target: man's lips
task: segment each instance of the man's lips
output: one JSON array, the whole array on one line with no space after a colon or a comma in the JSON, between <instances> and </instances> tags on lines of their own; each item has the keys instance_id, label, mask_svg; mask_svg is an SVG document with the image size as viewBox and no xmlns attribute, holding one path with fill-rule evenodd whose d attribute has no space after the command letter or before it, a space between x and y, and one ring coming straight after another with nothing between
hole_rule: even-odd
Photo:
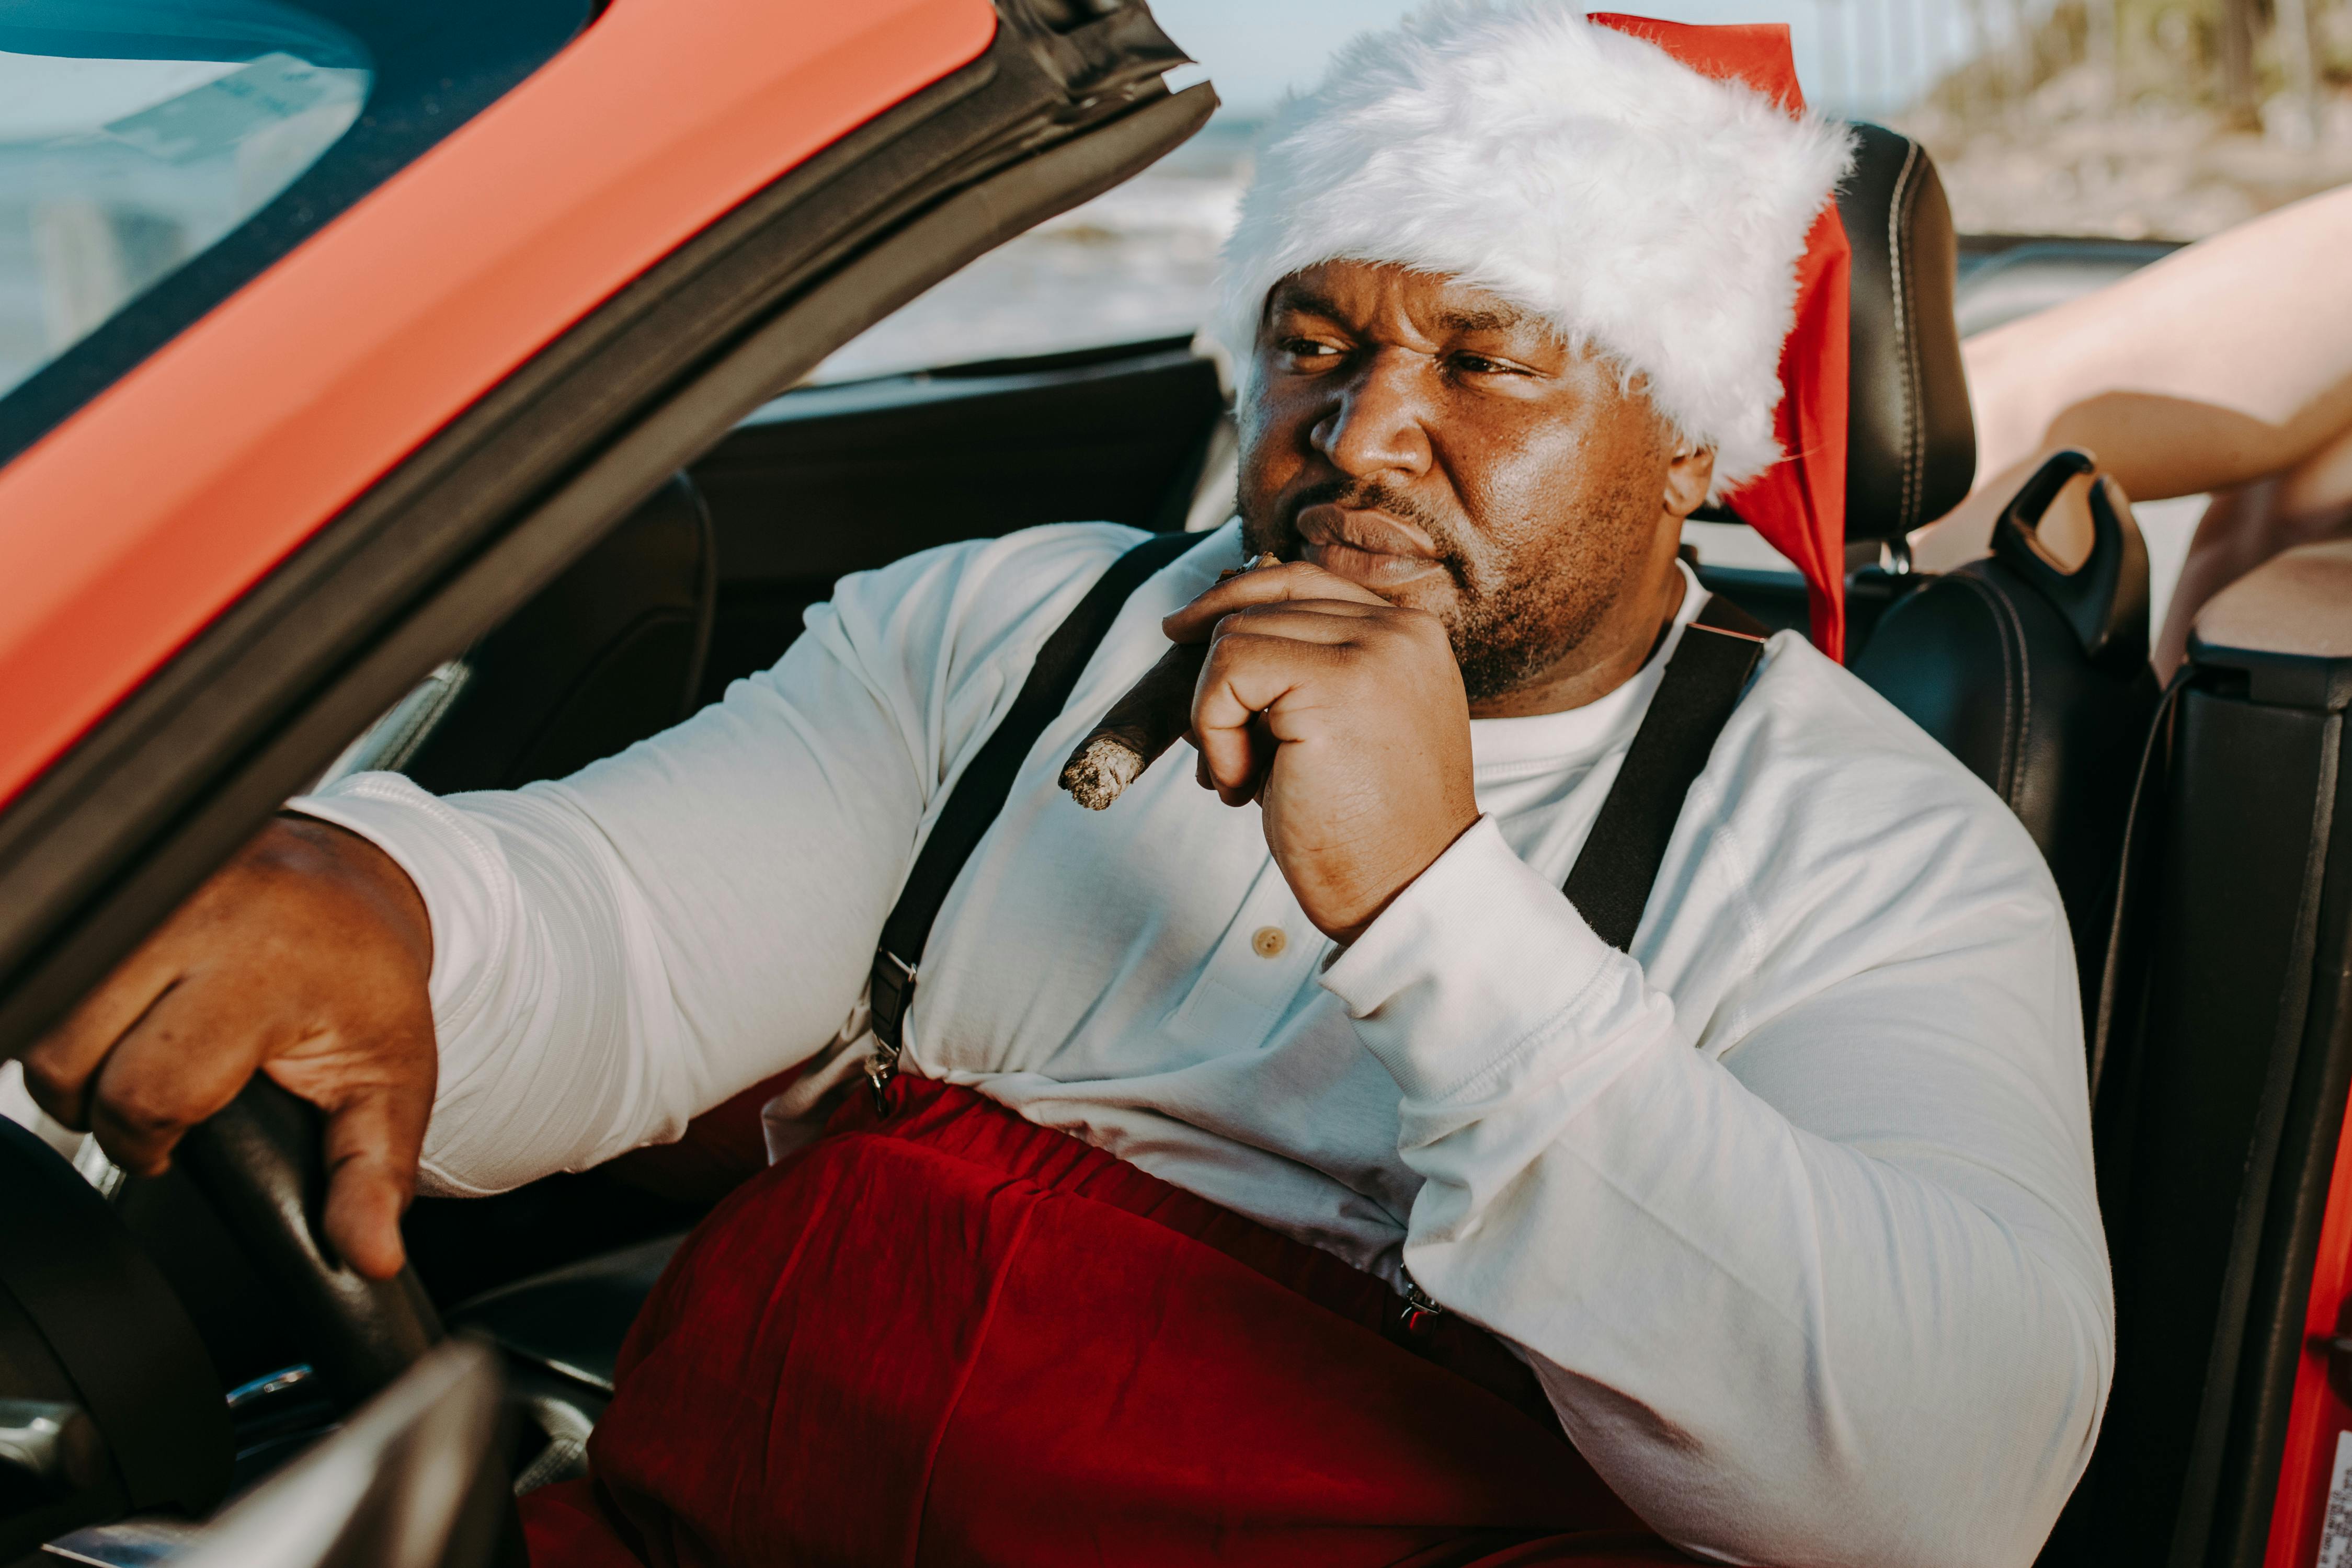
<instances>
[{"instance_id":1,"label":"man's lips","mask_svg":"<svg viewBox=\"0 0 2352 1568\"><path fill-rule=\"evenodd\" d=\"M1423 530L1386 512L1347 508L1326 502L1302 509L1296 519L1305 558L1324 570L1379 591L1444 570L1437 546Z\"/></svg>"}]
</instances>

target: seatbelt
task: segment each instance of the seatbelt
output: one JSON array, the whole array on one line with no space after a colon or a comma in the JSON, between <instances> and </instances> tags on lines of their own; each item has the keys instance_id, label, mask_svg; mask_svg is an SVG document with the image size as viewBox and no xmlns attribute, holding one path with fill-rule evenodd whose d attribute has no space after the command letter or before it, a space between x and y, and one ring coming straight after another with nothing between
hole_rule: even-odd
<instances>
[{"instance_id":1,"label":"seatbelt","mask_svg":"<svg viewBox=\"0 0 2352 1568\"><path fill-rule=\"evenodd\" d=\"M877 1047L866 1071L879 1107L897 1062L928 936L955 880L1004 804L1021 763L1066 705L1079 676L1132 591L1200 540L1199 534L1158 535L1120 556L1044 644L1013 705L956 784L884 926L871 969L870 1009ZM1703 769L1715 740L1738 702L1763 647L1767 629L1726 599L1712 595L1685 632L1564 890L1595 932L1622 951L1630 946L1690 785Z\"/></svg>"}]
</instances>

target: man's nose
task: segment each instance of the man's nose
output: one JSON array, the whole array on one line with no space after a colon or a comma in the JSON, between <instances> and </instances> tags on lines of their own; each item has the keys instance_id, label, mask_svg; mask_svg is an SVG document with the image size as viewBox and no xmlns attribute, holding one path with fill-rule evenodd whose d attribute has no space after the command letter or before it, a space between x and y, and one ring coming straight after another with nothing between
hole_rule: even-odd
<instances>
[{"instance_id":1,"label":"man's nose","mask_svg":"<svg viewBox=\"0 0 2352 1568\"><path fill-rule=\"evenodd\" d=\"M1425 357L1385 348L1370 356L1340 387L1335 403L1312 428L1314 446L1337 468L1352 477L1368 477L1388 472L1417 476L1430 465L1431 451L1425 423L1429 413L1419 383L1427 366Z\"/></svg>"}]
</instances>

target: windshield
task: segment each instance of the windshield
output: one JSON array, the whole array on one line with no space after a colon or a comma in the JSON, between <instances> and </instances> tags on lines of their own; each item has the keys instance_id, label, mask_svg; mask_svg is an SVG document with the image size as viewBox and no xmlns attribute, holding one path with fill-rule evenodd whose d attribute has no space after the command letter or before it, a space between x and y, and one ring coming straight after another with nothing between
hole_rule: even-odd
<instances>
[{"instance_id":1,"label":"windshield","mask_svg":"<svg viewBox=\"0 0 2352 1568\"><path fill-rule=\"evenodd\" d=\"M1883 121L1924 141L1937 163L1962 238L1963 272L2027 235L2098 236L2144 246L2114 255L2122 269L2148 259L2145 241L2192 241L2352 176L2352 0L1652 0L1616 8L1693 23L1775 20L1789 24L1800 74L1812 104L1834 115ZM1360 32L1393 24L1412 0L1153 0L1153 13L1216 84L1224 108L1195 141L1129 183L988 255L837 353L817 373L827 381L1190 333L1202 320L1256 135L1286 90L1313 84L1336 47ZM2020 300L2005 298L1963 323L1974 330L2014 315Z\"/></svg>"},{"instance_id":2,"label":"windshield","mask_svg":"<svg viewBox=\"0 0 2352 1568\"><path fill-rule=\"evenodd\" d=\"M521 80L588 22L595 0L0 0L0 463L5 463L326 224Z\"/></svg>"},{"instance_id":3,"label":"windshield","mask_svg":"<svg viewBox=\"0 0 2352 1568\"><path fill-rule=\"evenodd\" d=\"M341 137L361 112L372 77L354 40L319 29L313 40L292 38L245 58L89 57L0 52L0 395L88 336L132 300L266 204ZM89 37L88 47L105 49L190 47L181 40L112 36Z\"/></svg>"}]
</instances>

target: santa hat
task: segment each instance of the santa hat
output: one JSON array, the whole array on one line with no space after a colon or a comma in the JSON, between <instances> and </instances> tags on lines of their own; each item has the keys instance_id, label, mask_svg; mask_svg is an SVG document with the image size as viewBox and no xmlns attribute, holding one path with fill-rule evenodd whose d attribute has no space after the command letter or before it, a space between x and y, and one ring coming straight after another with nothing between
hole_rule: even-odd
<instances>
[{"instance_id":1,"label":"santa hat","mask_svg":"<svg viewBox=\"0 0 2352 1568\"><path fill-rule=\"evenodd\" d=\"M1339 52L1318 89L1286 102L1266 134L1225 256L1215 334L1234 355L1246 394L1265 301L1282 277L1330 259L1385 262L1454 277L1547 318L1572 346L1600 350L1643 382L1653 403L1685 438L1716 450L1712 500L1727 503L1799 565L1814 589L1814 639L1835 657L1842 643L1847 250L1831 200L1852 159L1844 126L1804 114L1784 26L1696 26L1580 13L1556 0L1454 0L1428 6L1391 31L1360 37Z\"/></svg>"}]
</instances>

